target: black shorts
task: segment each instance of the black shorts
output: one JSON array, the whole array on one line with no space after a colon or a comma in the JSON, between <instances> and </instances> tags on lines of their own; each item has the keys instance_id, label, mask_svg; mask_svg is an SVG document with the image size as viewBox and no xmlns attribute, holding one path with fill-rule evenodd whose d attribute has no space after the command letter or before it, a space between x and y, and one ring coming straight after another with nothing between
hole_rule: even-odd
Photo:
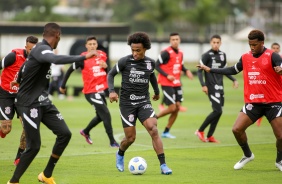
<instances>
[{"instance_id":1,"label":"black shorts","mask_svg":"<svg viewBox=\"0 0 282 184\"><path fill-rule=\"evenodd\" d=\"M8 92L4 90L0 87L0 120L12 120L16 111L16 108L14 104L15 100L16 94L11 94Z\"/></svg>"},{"instance_id":2,"label":"black shorts","mask_svg":"<svg viewBox=\"0 0 282 184\"><path fill-rule=\"evenodd\" d=\"M139 103L141 104L131 105L121 105L120 103L120 114L123 126L125 129L125 127L136 126L136 122L137 118L143 124L144 121L151 117L156 117L154 109L152 108L152 104L150 103Z\"/></svg>"},{"instance_id":3,"label":"black shorts","mask_svg":"<svg viewBox=\"0 0 282 184\"><path fill-rule=\"evenodd\" d=\"M176 104L176 102L182 102L183 100L183 94L181 86L177 87L164 86L160 86L162 87L163 94L164 96L164 100L163 102L168 106L172 104Z\"/></svg>"},{"instance_id":4,"label":"black shorts","mask_svg":"<svg viewBox=\"0 0 282 184\"><path fill-rule=\"evenodd\" d=\"M282 106L281 102L277 102L275 103L267 103L269 104L261 103L246 103L241 110L241 112L245 113L253 122L256 122L260 117L265 116L268 120L270 123L274 118L278 117L282 117Z\"/></svg>"}]
</instances>

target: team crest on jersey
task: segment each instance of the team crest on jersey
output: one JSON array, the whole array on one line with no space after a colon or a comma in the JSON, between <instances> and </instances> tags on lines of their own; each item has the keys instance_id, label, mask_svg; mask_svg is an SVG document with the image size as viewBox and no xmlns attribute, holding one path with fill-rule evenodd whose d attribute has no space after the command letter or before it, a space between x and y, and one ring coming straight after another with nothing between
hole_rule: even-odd
<instances>
[{"instance_id":1,"label":"team crest on jersey","mask_svg":"<svg viewBox=\"0 0 282 184\"><path fill-rule=\"evenodd\" d=\"M38 116L38 109L33 108L33 109L30 110L30 117L35 118L39 117Z\"/></svg>"},{"instance_id":2,"label":"team crest on jersey","mask_svg":"<svg viewBox=\"0 0 282 184\"><path fill-rule=\"evenodd\" d=\"M147 69L150 70L152 69L152 67L151 63L146 63L147 65Z\"/></svg>"},{"instance_id":3,"label":"team crest on jersey","mask_svg":"<svg viewBox=\"0 0 282 184\"><path fill-rule=\"evenodd\" d=\"M11 108L9 107L5 107L5 114L10 114L11 112Z\"/></svg>"},{"instance_id":4,"label":"team crest on jersey","mask_svg":"<svg viewBox=\"0 0 282 184\"><path fill-rule=\"evenodd\" d=\"M251 104L247 104L246 107L246 109L250 111L251 110L253 109L251 108L255 107Z\"/></svg>"},{"instance_id":5,"label":"team crest on jersey","mask_svg":"<svg viewBox=\"0 0 282 184\"><path fill-rule=\"evenodd\" d=\"M222 61L224 61L224 55L220 55L221 62Z\"/></svg>"},{"instance_id":6,"label":"team crest on jersey","mask_svg":"<svg viewBox=\"0 0 282 184\"><path fill-rule=\"evenodd\" d=\"M134 115L132 114L131 113L128 117L130 122L133 122L134 120Z\"/></svg>"}]
</instances>

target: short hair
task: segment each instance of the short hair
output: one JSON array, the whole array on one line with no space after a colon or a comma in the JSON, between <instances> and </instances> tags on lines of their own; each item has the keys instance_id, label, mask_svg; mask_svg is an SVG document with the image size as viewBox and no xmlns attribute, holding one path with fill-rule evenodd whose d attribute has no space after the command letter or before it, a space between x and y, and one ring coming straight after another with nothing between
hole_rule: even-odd
<instances>
[{"instance_id":1,"label":"short hair","mask_svg":"<svg viewBox=\"0 0 282 184\"><path fill-rule=\"evenodd\" d=\"M90 40L96 40L97 42L97 38L94 36L90 36L86 38L86 42L88 42Z\"/></svg>"},{"instance_id":2,"label":"short hair","mask_svg":"<svg viewBox=\"0 0 282 184\"><path fill-rule=\"evenodd\" d=\"M262 31L258 30L253 30L248 34L248 38L249 40L253 40L257 39L259 41L264 41L265 40L264 33Z\"/></svg>"},{"instance_id":3,"label":"short hair","mask_svg":"<svg viewBox=\"0 0 282 184\"><path fill-rule=\"evenodd\" d=\"M61 28L58 24L54 23L47 23L44 27L43 36L54 36L59 32L61 32Z\"/></svg>"},{"instance_id":4,"label":"short hair","mask_svg":"<svg viewBox=\"0 0 282 184\"><path fill-rule=\"evenodd\" d=\"M280 44L276 42L275 42L271 44L271 47L275 46L275 45L279 47L280 47Z\"/></svg>"},{"instance_id":5,"label":"short hair","mask_svg":"<svg viewBox=\"0 0 282 184\"><path fill-rule=\"evenodd\" d=\"M212 36L211 35L210 41L214 38L221 40L221 36L216 34Z\"/></svg>"},{"instance_id":6,"label":"short hair","mask_svg":"<svg viewBox=\"0 0 282 184\"><path fill-rule=\"evenodd\" d=\"M38 42L38 38L34 36L29 36L26 38L26 42L32 43L35 44Z\"/></svg>"},{"instance_id":7,"label":"short hair","mask_svg":"<svg viewBox=\"0 0 282 184\"><path fill-rule=\"evenodd\" d=\"M169 36L171 37L172 36L178 36L176 35L180 36L179 33L175 32L172 32L172 34L171 32Z\"/></svg>"},{"instance_id":8,"label":"short hair","mask_svg":"<svg viewBox=\"0 0 282 184\"><path fill-rule=\"evenodd\" d=\"M140 43L144 46L143 47L147 49L147 50L151 48L151 42L148 35L144 32L137 32L133 34L128 37L127 44L130 45L133 43Z\"/></svg>"}]
</instances>

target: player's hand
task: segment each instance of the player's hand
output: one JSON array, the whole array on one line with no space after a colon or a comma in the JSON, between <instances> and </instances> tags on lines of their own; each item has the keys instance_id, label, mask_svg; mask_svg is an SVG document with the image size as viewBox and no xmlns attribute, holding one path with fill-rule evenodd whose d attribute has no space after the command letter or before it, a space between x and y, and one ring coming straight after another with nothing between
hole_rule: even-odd
<instances>
[{"instance_id":1,"label":"player's hand","mask_svg":"<svg viewBox=\"0 0 282 184\"><path fill-rule=\"evenodd\" d=\"M233 83L233 88L237 89L239 86L238 80L237 82L236 79Z\"/></svg>"},{"instance_id":2,"label":"player's hand","mask_svg":"<svg viewBox=\"0 0 282 184\"><path fill-rule=\"evenodd\" d=\"M116 92L112 92L110 93L109 94L109 98L111 103L115 101L116 102L118 102L118 94Z\"/></svg>"},{"instance_id":3,"label":"player's hand","mask_svg":"<svg viewBox=\"0 0 282 184\"><path fill-rule=\"evenodd\" d=\"M99 66L102 68L106 69L108 66L106 62L102 61L100 61Z\"/></svg>"},{"instance_id":4,"label":"player's hand","mask_svg":"<svg viewBox=\"0 0 282 184\"><path fill-rule=\"evenodd\" d=\"M204 65L196 65L198 68L203 70L207 72L210 72L210 68L208 66Z\"/></svg>"},{"instance_id":5,"label":"player's hand","mask_svg":"<svg viewBox=\"0 0 282 184\"><path fill-rule=\"evenodd\" d=\"M60 86L59 91L63 94L67 93L66 92L66 89L61 87Z\"/></svg>"},{"instance_id":6,"label":"player's hand","mask_svg":"<svg viewBox=\"0 0 282 184\"><path fill-rule=\"evenodd\" d=\"M154 95L153 94L152 99L155 101L159 100L160 96L158 95Z\"/></svg>"},{"instance_id":7,"label":"player's hand","mask_svg":"<svg viewBox=\"0 0 282 184\"><path fill-rule=\"evenodd\" d=\"M208 90L207 86L203 86L202 89L203 92L207 95L208 95Z\"/></svg>"},{"instance_id":8,"label":"player's hand","mask_svg":"<svg viewBox=\"0 0 282 184\"><path fill-rule=\"evenodd\" d=\"M173 81L175 80L175 77L172 75L168 75L167 78L168 80Z\"/></svg>"},{"instance_id":9,"label":"player's hand","mask_svg":"<svg viewBox=\"0 0 282 184\"><path fill-rule=\"evenodd\" d=\"M18 86L20 84L15 80L11 82L10 83L10 89L13 89L14 86Z\"/></svg>"},{"instance_id":10,"label":"player's hand","mask_svg":"<svg viewBox=\"0 0 282 184\"><path fill-rule=\"evenodd\" d=\"M275 72L281 75L282 75L282 68L279 66L275 66L277 67L274 67Z\"/></svg>"},{"instance_id":11,"label":"player's hand","mask_svg":"<svg viewBox=\"0 0 282 184\"><path fill-rule=\"evenodd\" d=\"M189 70L186 71L186 76L191 80L193 80L194 77L191 71Z\"/></svg>"},{"instance_id":12,"label":"player's hand","mask_svg":"<svg viewBox=\"0 0 282 184\"><path fill-rule=\"evenodd\" d=\"M99 57L99 53L95 50L92 50L88 52L87 53L85 56L86 59L88 59L94 56L95 56Z\"/></svg>"}]
</instances>

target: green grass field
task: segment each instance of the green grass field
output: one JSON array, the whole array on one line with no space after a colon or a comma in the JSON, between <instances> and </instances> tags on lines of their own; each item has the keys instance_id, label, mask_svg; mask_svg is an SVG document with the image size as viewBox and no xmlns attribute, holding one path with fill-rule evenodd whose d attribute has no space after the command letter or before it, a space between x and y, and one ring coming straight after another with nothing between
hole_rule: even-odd
<instances>
[{"instance_id":1,"label":"green grass field","mask_svg":"<svg viewBox=\"0 0 282 184\"><path fill-rule=\"evenodd\" d=\"M198 140L194 133L211 109L208 98L201 90L200 84L196 76L193 81L183 78L184 101L183 105L188 108L188 112L181 112L171 132L178 137L174 139L163 139L167 164L173 171L172 175L161 175L158 160L152 147L150 137L140 123L137 124L137 136L136 141L127 151L125 157L125 166L133 156L140 156L146 159L148 166L145 175L131 175L126 167L125 172L118 172L115 166L115 153L117 149L109 147L109 142L102 123L91 131L91 137L94 142L93 145L88 145L79 133L80 129L84 128L95 114L93 109L84 98L83 94L72 99L60 100L55 98L53 102L59 109L73 134L71 141L57 165L54 171L53 175L57 184L113 183L118 184L168 183L200 183L256 183L281 183L282 173L274 166L276 155L275 138L269 125L264 117L261 127L254 125L247 130L250 146L256 157L254 161L249 163L241 170L237 171L233 169L234 164L242 157L242 152L231 131L233 123L239 111L243 105L243 84L241 74L236 76L240 85L239 89L233 89L231 80L225 79L225 105L223 113L214 136L222 142L220 144L204 143ZM13 131L4 139L0 139L0 184L6 184L12 175L15 169L13 162L18 146L22 128L18 120L14 118ZM56 137L41 123L41 134L42 144L40 152L31 164L21 179L20 184L33 184L38 183L37 176L45 167L52 149ZM123 137L123 131L119 115L118 103L108 103L112 116L112 122L116 139L120 141ZM69 84L79 84L81 80L79 73L74 73L69 80ZM167 121L167 116L158 120L159 133L163 131ZM152 102L157 112L159 102Z\"/></svg>"}]
</instances>

